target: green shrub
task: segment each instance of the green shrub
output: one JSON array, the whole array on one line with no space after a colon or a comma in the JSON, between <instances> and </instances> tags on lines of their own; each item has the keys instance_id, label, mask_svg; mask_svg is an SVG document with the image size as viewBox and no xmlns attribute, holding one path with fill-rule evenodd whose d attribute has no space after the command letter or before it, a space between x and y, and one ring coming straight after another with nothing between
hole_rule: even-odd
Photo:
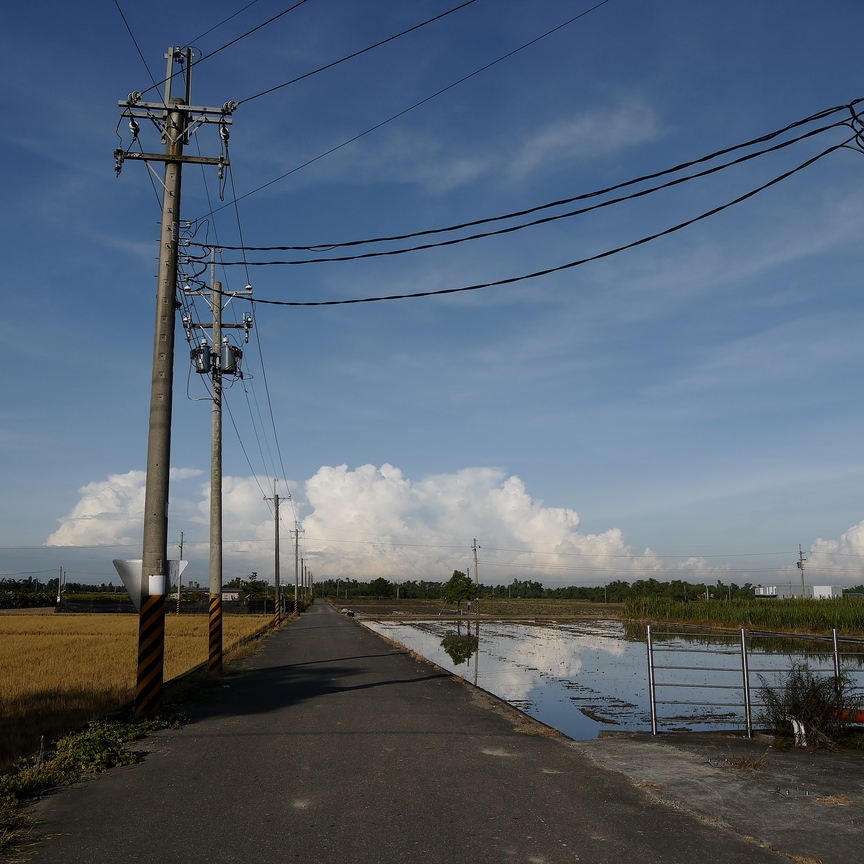
<instances>
[{"instance_id":1,"label":"green shrub","mask_svg":"<svg viewBox=\"0 0 864 864\"><path fill-rule=\"evenodd\" d=\"M832 676L817 676L804 664L794 664L779 689L770 687L761 675L760 695L764 706L758 721L783 739L796 736L791 717L801 723L808 743L833 749L850 724L849 713L860 709L862 698L853 694L853 683L848 675Z\"/></svg>"}]
</instances>

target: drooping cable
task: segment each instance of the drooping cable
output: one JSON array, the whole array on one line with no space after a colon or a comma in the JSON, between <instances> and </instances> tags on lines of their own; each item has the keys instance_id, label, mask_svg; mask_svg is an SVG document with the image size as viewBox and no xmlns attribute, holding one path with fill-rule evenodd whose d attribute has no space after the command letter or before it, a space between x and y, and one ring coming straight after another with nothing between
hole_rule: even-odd
<instances>
[{"instance_id":1,"label":"drooping cable","mask_svg":"<svg viewBox=\"0 0 864 864\"><path fill-rule=\"evenodd\" d=\"M565 264L536 271L526 274L474 285L429 291L342 300L312 301L282 301L254 298L251 302L266 305L300 307L348 305L393 300L410 299L459 293L512 284L567 270L595 261L604 259L630 249L635 248L676 232L743 202L812 165L820 159L848 145L850 141L855 140L854 136L843 143L830 147L796 167L784 173L762 185L726 203L704 212L697 216L668 228L615 248Z\"/></svg>"},{"instance_id":2,"label":"drooping cable","mask_svg":"<svg viewBox=\"0 0 864 864\"><path fill-rule=\"evenodd\" d=\"M222 247L222 249L238 249L244 252L243 261L223 261L223 266L243 265L248 270L248 266L295 265L341 262L396 255L454 245L518 231L527 228L581 215L617 204L636 199L697 179L705 177L772 152L778 151L815 135L846 124L842 122L810 131L792 139L713 167L623 196L616 197L590 206L491 231L483 232L453 239L392 250L334 257L283 261L249 262L244 255L247 251L274 251L292 247ZM593 197L598 193L588 193L571 200ZM548 204L535 208L534 212L553 206ZM506 217L493 217L486 222L498 221ZM432 229L436 234L450 229ZM358 241L341 245L360 245Z\"/></svg>"},{"instance_id":3,"label":"drooping cable","mask_svg":"<svg viewBox=\"0 0 864 864\"><path fill-rule=\"evenodd\" d=\"M187 44L191 45L197 42L205 36L206 36L237 16L260 0L252 0L234 13L208 29L188 42Z\"/></svg>"},{"instance_id":4,"label":"drooping cable","mask_svg":"<svg viewBox=\"0 0 864 864\"><path fill-rule=\"evenodd\" d=\"M238 200L248 197L266 188L353 143L392 122L470 79L542 40L592 12L611 1L603 0L601 2L490 62L440 89L430 95L360 133L297 166L285 173L240 196Z\"/></svg>"},{"instance_id":5,"label":"drooping cable","mask_svg":"<svg viewBox=\"0 0 864 864\"><path fill-rule=\"evenodd\" d=\"M223 391L223 405L227 411L238 441L245 458L250 471L262 495L266 500L267 495L252 464L240 433L228 400Z\"/></svg>"},{"instance_id":6,"label":"drooping cable","mask_svg":"<svg viewBox=\"0 0 864 864\"><path fill-rule=\"evenodd\" d=\"M137 41L129 23L119 3L119 0L114 0L114 4L118 11L130 37L153 85L150 89L156 89L159 96L159 101L165 102L163 96L158 93L158 86Z\"/></svg>"},{"instance_id":7,"label":"drooping cable","mask_svg":"<svg viewBox=\"0 0 864 864\"><path fill-rule=\"evenodd\" d=\"M190 62L188 69L190 69L198 64L242 40L244 38L270 24L307 2L307 0L300 0L294 5L272 17L266 21L210 53ZM153 86L141 91L142 95L166 83L181 73L179 72L173 74L168 78L164 79L158 84L154 81Z\"/></svg>"},{"instance_id":8,"label":"drooping cable","mask_svg":"<svg viewBox=\"0 0 864 864\"><path fill-rule=\"evenodd\" d=\"M478 0L464 0L466 1L446 11L366 47L290 80L240 100L237 104L241 105L283 88L294 84L369 52L454 13L472 4Z\"/></svg>"},{"instance_id":9,"label":"drooping cable","mask_svg":"<svg viewBox=\"0 0 864 864\"><path fill-rule=\"evenodd\" d=\"M746 148L770 141L791 130L827 117L835 113L852 109L864 100L857 99L850 103L823 110L779 129L742 143L718 150L701 157L594 191L549 202L521 210L495 216L482 218L444 227L395 235L348 241L323 243L313 245L295 246L246 247L246 251L319 251L385 242L390 242L450 232L520 217L556 207L601 196L685 170ZM817 134L844 123L839 122L815 131L811 134ZM222 249L238 251L241 247L226 246ZM794 139L791 143L801 139Z\"/></svg>"},{"instance_id":10,"label":"drooping cable","mask_svg":"<svg viewBox=\"0 0 864 864\"><path fill-rule=\"evenodd\" d=\"M262 377L264 382L265 394L268 406L271 426L273 433L279 464L286 487L289 491L289 495L291 502L292 511L296 519L296 512L294 508L293 496L290 496L290 485L288 484L287 473L285 469L273 408L272 398L271 398L263 353L259 323L254 314L254 304L253 306L253 319Z\"/></svg>"}]
</instances>

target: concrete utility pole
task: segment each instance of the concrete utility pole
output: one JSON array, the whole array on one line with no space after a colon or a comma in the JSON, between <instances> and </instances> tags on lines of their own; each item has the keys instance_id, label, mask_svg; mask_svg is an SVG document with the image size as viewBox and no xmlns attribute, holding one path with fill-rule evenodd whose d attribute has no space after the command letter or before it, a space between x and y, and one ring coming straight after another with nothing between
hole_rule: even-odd
<instances>
[{"instance_id":1,"label":"concrete utility pole","mask_svg":"<svg viewBox=\"0 0 864 864\"><path fill-rule=\"evenodd\" d=\"M276 490L278 481L274 479L274 495L273 499L274 503L275 537L274 546L275 550L274 573L274 627L278 628L281 624L281 596L280 573L280 537L279 510L280 498Z\"/></svg>"},{"instance_id":2,"label":"concrete utility pole","mask_svg":"<svg viewBox=\"0 0 864 864\"><path fill-rule=\"evenodd\" d=\"M119 150L114 153L118 175L125 159L165 162L158 266L156 308L142 549L136 713L156 713L161 707L164 667L164 604L168 580L168 509L174 354L182 163L187 162L224 165L227 160L183 156L183 149L194 129L204 122L219 122L224 129L236 104L227 102L221 109L191 107L191 75L192 49L170 47L166 55L167 63L164 103L144 103L137 91L119 103L136 140L140 129L136 119L150 120L160 129L165 148L165 155ZM175 62L185 73L185 98L171 98Z\"/></svg>"},{"instance_id":3,"label":"concrete utility pole","mask_svg":"<svg viewBox=\"0 0 864 864\"><path fill-rule=\"evenodd\" d=\"M183 564L179 564L178 569L177 593L176 600L176 614L181 614L181 598L182 574L180 570ZM179 559L181 563L183 558L184 536L184 532L180 532L179 554L180 552Z\"/></svg>"},{"instance_id":4,"label":"concrete utility pole","mask_svg":"<svg viewBox=\"0 0 864 864\"><path fill-rule=\"evenodd\" d=\"M212 376L211 451L209 582L208 613L208 671L221 674L223 663L222 590L223 555L222 530L223 526L222 429L222 377L221 362L213 363ZM212 330L213 353L218 352L222 343L222 306L221 283L215 281L215 274L211 272L211 282L212 286L210 302L213 317Z\"/></svg>"},{"instance_id":5,"label":"concrete utility pole","mask_svg":"<svg viewBox=\"0 0 864 864\"><path fill-rule=\"evenodd\" d=\"M478 548L476 537L473 541L474 569L475 575L476 595L476 614L479 614L479 581L478 558Z\"/></svg>"},{"instance_id":6,"label":"concrete utility pole","mask_svg":"<svg viewBox=\"0 0 864 864\"><path fill-rule=\"evenodd\" d=\"M193 325L204 330L211 328L212 346L208 346L206 338L201 340L201 345L192 349L191 355L196 373L212 375L210 525L208 657L208 671L219 674L222 670L223 656L222 607L223 550L222 533L223 526L222 427L223 377L241 375L238 364L243 352L238 348L228 344L228 340L222 336L223 329L244 329L246 342L252 322L245 314L241 324L222 324L223 292L221 283L215 280L215 264L216 248L211 251L211 287L209 292L186 289L187 296L199 294L209 295L209 303L212 314L212 324L197 323ZM190 318L184 318L187 336L191 340L193 324ZM244 290L230 292L229 297L251 294L251 285Z\"/></svg>"},{"instance_id":7,"label":"concrete utility pole","mask_svg":"<svg viewBox=\"0 0 864 864\"><path fill-rule=\"evenodd\" d=\"M799 544L799 558L797 565L801 573L801 598L804 599L806 595L804 564L807 560L803 555L801 544Z\"/></svg>"},{"instance_id":8,"label":"concrete utility pole","mask_svg":"<svg viewBox=\"0 0 864 864\"><path fill-rule=\"evenodd\" d=\"M299 567L300 563L299 552L299 537L303 530L299 527L299 523L295 522L295 528L292 533L294 537L295 545L294 572L295 577L294 594L294 614L297 615L299 610L298 605L300 582L300 572Z\"/></svg>"}]
</instances>

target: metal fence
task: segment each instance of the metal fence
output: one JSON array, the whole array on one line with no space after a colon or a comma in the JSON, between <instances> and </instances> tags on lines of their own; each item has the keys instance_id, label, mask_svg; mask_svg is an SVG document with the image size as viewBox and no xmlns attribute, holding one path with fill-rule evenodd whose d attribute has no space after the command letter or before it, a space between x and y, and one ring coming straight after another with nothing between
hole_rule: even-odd
<instances>
[{"instance_id":1,"label":"metal fence","mask_svg":"<svg viewBox=\"0 0 864 864\"><path fill-rule=\"evenodd\" d=\"M749 631L745 629L732 633L704 630L700 632L659 630L647 625L648 679L652 734L658 734L660 723L692 719L696 711L717 717L716 709L726 709L722 717L732 725L737 721L752 738L755 710L763 706L759 696L760 688L781 680L796 663L803 663L814 671L839 676L846 673L856 681L855 690L864 690L864 638L839 638L836 630L826 637ZM672 706L691 711L690 716L660 717L660 711ZM676 690L683 695L692 694L698 698L671 698ZM682 644L685 638L695 639L697 644ZM686 654L684 661L676 658Z\"/></svg>"}]
</instances>

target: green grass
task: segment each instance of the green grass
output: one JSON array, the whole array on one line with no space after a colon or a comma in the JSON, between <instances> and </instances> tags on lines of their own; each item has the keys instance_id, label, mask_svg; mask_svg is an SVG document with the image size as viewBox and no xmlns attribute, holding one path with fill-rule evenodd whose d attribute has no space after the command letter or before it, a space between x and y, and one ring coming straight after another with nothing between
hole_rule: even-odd
<instances>
[{"instance_id":1,"label":"green grass","mask_svg":"<svg viewBox=\"0 0 864 864\"><path fill-rule=\"evenodd\" d=\"M642 597L626 601L624 605L624 617L630 620L648 622L676 622L738 628L751 628L782 632L827 633L834 629L843 634L864 634L864 599L846 597L822 600L802 599L769 599L697 600L685 602L656 597Z\"/></svg>"}]
</instances>

